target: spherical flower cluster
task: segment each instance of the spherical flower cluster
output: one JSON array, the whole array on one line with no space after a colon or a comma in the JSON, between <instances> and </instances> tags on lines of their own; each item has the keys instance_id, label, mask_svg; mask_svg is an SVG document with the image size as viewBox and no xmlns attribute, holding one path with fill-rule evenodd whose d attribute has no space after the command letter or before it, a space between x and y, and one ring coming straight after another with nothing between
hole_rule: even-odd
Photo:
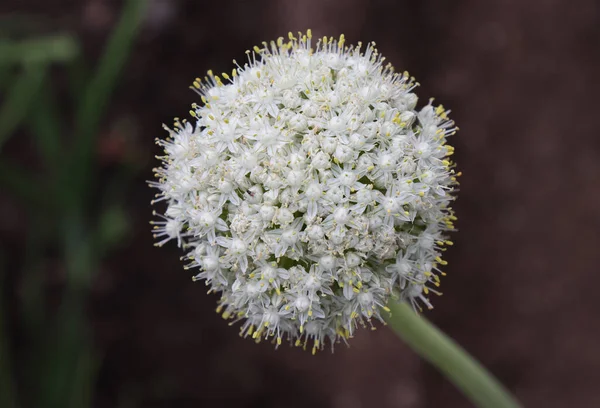
<instances>
[{"instance_id":1,"label":"spherical flower cluster","mask_svg":"<svg viewBox=\"0 0 600 408\"><path fill-rule=\"evenodd\" d=\"M161 191L155 201L166 201L166 212L153 224L158 246L172 239L187 251L187 268L200 268L195 278L203 281L221 296L217 310L225 318L241 322L241 334L258 340L270 338L278 345L284 340L306 347L308 341L314 351L322 348L326 342L346 341L358 327L380 318L390 296L432 308L427 295L438 287L443 246L453 244L443 235L453 227L454 216L449 206L457 181L454 166L448 158L454 151L445 140L457 130L443 107L430 104L416 110L417 96L412 92L417 84L407 73L394 73L371 43L363 51L360 46L344 46L344 39L322 38L314 45L310 33L295 35L249 50L247 63L219 76L210 72L203 82L199 78L193 83L203 102L190 111L196 122L176 121L168 139L157 141L164 149L163 166L156 170L158 181L150 183Z\"/></svg>"}]
</instances>

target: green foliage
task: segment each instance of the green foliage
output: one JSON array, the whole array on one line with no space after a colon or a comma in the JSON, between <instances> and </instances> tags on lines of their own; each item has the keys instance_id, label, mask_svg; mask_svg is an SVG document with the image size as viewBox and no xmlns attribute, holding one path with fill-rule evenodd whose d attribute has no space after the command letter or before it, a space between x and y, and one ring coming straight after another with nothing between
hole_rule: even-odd
<instances>
[{"instance_id":1,"label":"green foliage","mask_svg":"<svg viewBox=\"0 0 600 408\"><path fill-rule=\"evenodd\" d=\"M85 313L90 284L102 258L119 245L130 229L123 202L124 187L106 193L110 200L103 200L99 209L88 200L96 192L94 151L101 121L119 76L126 62L141 22L146 1L142 0L127 0L121 14L95 70L88 72L76 38L66 35L49 36L16 41L0 40L0 94L5 95L0 102L0 150L6 147L6 142L19 131L25 136L30 136L43 166L41 175L36 165L26 168L4 154L0 155L0 188L9 192L22 203L29 213L29 224L22 277L21 312L19 326L24 330L26 349L18 356L21 364L17 364L10 352L9 337L5 314L5 284L0 291L0 407L86 407L92 404L93 389L100 360L91 343L91 333ZM46 257L49 248L58 253L67 276L58 309L48 314L44 296L44 274L50 266ZM59 104L51 79L50 68L67 70L74 106L64 108ZM63 118L64 110L75 111L74 120ZM129 178L108 183L119 186Z\"/></svg>"},{"instance_id":2,"label":"green foliage","mask_svg":"<svg viewBox=\"0 0 600 408\"><path fill-rule=\"evenodd\" d=\"M25 119L31 105L46 75L46 67L42 64L31 64L26 66L23 72L9 88L6 93L6 97L0 111L0 150L8 136L12 134L20 123Z\"/></svg>"}]
</instances>

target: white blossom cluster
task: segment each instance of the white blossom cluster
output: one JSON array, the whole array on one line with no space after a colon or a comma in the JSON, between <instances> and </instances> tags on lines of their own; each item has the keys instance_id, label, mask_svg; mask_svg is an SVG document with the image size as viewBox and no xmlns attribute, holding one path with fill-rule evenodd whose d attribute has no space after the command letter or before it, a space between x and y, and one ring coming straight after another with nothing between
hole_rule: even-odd
<instances>
[{"instance_id":1,"label":"white blossom cluster","mask_svg":"<svg viewBox=\"0 0 600 408\"><path fill-rule=\"evenodd\" d=\"M198 79L193 83L203 102L191 111L196 123L177 120L167 139L157 141L164 148L163 167L156 169L158 181L149 183L160 190L155 201L166 201L167 207L160 220L153 223L158 246L172 239L187 251L188 268L200 268L196 276L221 295L217 310L227 319L242 320L241 334L258 340L270 338L279 345L283 339L305 347L310 341L313 352L323 347L326 341L348 340L358 326L380 318L390 296L432 308L427 296L439 285L440 265L447 264L439 256L448 242L443 233L453 229L454 216L450 207L457 182L453 164L447 158L454 152L445 140L457 130L442 106L427 105L416 111L415 78L393 72L371 43L363 51L360 46L344 46L344 39L322 38L313 47L310 29L306 34L292 35L247 51L248 61L228 74L215 75L210 71L204 81Z\"/></svg>"}]
</instances>

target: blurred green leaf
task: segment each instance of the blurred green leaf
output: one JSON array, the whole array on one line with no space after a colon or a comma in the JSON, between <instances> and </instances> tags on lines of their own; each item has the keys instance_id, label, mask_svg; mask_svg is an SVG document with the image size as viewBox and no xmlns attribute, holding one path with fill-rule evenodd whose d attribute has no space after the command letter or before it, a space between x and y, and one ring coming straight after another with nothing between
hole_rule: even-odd
<instances>
[{"instance_id":1,"label":"blurred green leaf","mask_svg":"<svg viewBox=\"0 0 600 408\"><path fill-rule=\"evenodd\" d=\"M24 328L28 335L36 337L39 333L40 327L43 324L46 310L43 292L46 280L44 278L44 272L48 267L44 254L48 242L53 239L56 233L56 219L53 217L48 217L46 212L40 211L39 206L35 206L36 211L30 211L26 234L24 256L22 270L20 274L21 278L21 290L20 295L22 302L22 312L21 316L24 323Z\"/></svg>"},{"instance_id":2,"label":"blurred green leaf","mask_svg":"<svg viewBox=\"0 0 600 408\"><path fill-rule=\"evenodd\" d=\"M70 386L71 393L69 406L75 408L92 407L93 388L94 388L98 368L91 349L87 348L81 350L76 362L73 382Z\"/></svg>"},{"instance_id":3,"label":"blurred green leaf","mask_svg":"<svg viewBox=\"0 0 600 408\"><path fill-rule=\"evenodd\" d=\"M79 46L72 36L68 35L54 35L50 36L39 37L18 41L4 40L0 40L0 65L25 64L24 65L55 62L65 62L70 60L79 53Z\"/></svg>"},{"instance_id":4,"label":"blurred green leaf","mask_svg":"<svg viewBox=\"0 0 600 408\"><path fill-rule=\"evenodd\" d=\"M84 91L89 80L90 73L89 72L89 68L83 55L81 54L72 59L66 66L68 73L68 79L71 96L72 99L75 104L79 104L84 96Z\"/></svg>"},{"instance_id":5,"label":"blurred green leaf","mask_svg":"<svg viewBox=\"0 0 600 408\"><path fill-rule=\"evenodd\" d=\"M76 197L72 198L80 200L84 194L85 189L88 185L92 169L94 142L99 130L100 119L104 113L110 96L116 84L117 78L122 69L129 54L136 34L141 22L146 3L144 0L127 0L121 14L120 19L109 40L99 64L88 85L76 116L76 137L75 150L73 156L74 162L72 168L72 174L76 177L75 181Z\"/></svg>"},{"instance_id":6,"label":"blurred green leaf","mask_svg":"<svg viewBox=\"0 0 600 408\"><path fill-rule=\"evenodd\" d=\"M37 145L40 154L45 162L47 169L51 171L56 169L60 166L61 140L62 128L59 113L57 110L58 103L53 92L52 86L49 81L44 81L39 90L39 92L33 107L34 114L30 115L28 122L29 127Z\"/></svg>"},{"instance_id":7,"label":"blurred green leaf","mask_svg":"<svg viewBox=\"0 0 600 408\"><path fill-rule=\"evenodd\" d=\"M98 259L98 255L93 247L93 237L85 218L83 209L79 208L77 211L73 211L65 214L60 226L64 241L63 245L67 276L67 284L70 288L82 290L89 288L92 277L97 268Z\"/></svg>"},{"instance_id":8,"label":"blurred green leaf","mask_svg":"<svg viewBox=\"0 0 600 408\"><path fill-rule=\"evenodd\" d=\"M33 64L27 66L8 91L5 99L0 109L0 151L4 143L8 138L16 129L21 121L25 119L44 79L46 75L46 66L42 64Z\"/></svg>"},{"instance_id":9,"label":"blurred green leaf","mask_svg":"<svg viewBox=\"0 0 600 408\"><path fill-rule=\"evenodd\" d=\"M4 93L5 88L7 87L10 82L12 78L13 71L13 67L8 65L0 65L0 92Z\"/></svg>"},{"instance_id":10,"label":"blurred green leaf","mask_svg":"<svg viewBox=\"0 0 600 408\"><path fill-rule=\"evenodd\" d=\"M73 399L78 399L74 393L82 391L72 389L77 384L86 384L94 381L95 375L92 364L88 364L91 354L91 345L89 328L85 314L85 292L78 289L66 289L62 302L56 315L47 317L47 323L45 329L37 335L45 341L34 343L37 347L30 356L27 362L28 387L34 391L31 407L62 408L72 405Z\"/></svg>"},{"instance_id":11,"label":"blurred green leaf","mask_svg":"<svg viewBox=\"0 0 600 408\"><path fill-rule=\"evenodd\" d=\"M117 204L105 209L101 215L98 225L96 234L95 245L101 256L107 253L119 244L130 230L130 225L128 217L125 210L122 206Z\"/></svg>"}]
</instances>

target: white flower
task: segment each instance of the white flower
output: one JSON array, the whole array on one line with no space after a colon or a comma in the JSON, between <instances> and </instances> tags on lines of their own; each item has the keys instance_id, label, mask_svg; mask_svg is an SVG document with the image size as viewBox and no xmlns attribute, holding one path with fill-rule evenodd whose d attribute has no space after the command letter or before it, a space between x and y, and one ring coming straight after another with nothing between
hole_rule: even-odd
<instances>
[{"instance_id":1,"label":"white flower","mask_svg":"<svg viewBox=\"0 0 600 408\"><path fill-rule=\"evenodd\" d=\"M448 157L454 152L445 140L457 130L443 107L429 104L416 111L415 81L407 73L397 74L371 44L361 51L361 45L346 47L343 35L338 39L325 37L314 44L309 32L278 40L248 53L248 63L218 77L210 71L204 81L193 82L203 104L193 106L194 123L177 121L167 140L157 142L164 148L163 166L155 170L158 180L149 183L160 190L154 202L165 201L167 206L160 220L152 223L159 246L173 239L187 251L188 268L202 268L195 278L204 280L213 292L221 292L218 310L226 318L242 320L241 334L258 340L272 337L278 346L284 339L304 347L311 341L313 352L340 339L346 342L358 326L379 319L390 296L399 296L420 309L419 304L432 307L427 294L438 293L442 249L449 244L444 234L453 229L454 214L450 208L458 174Z\"/></svg>"}]
</instances>

